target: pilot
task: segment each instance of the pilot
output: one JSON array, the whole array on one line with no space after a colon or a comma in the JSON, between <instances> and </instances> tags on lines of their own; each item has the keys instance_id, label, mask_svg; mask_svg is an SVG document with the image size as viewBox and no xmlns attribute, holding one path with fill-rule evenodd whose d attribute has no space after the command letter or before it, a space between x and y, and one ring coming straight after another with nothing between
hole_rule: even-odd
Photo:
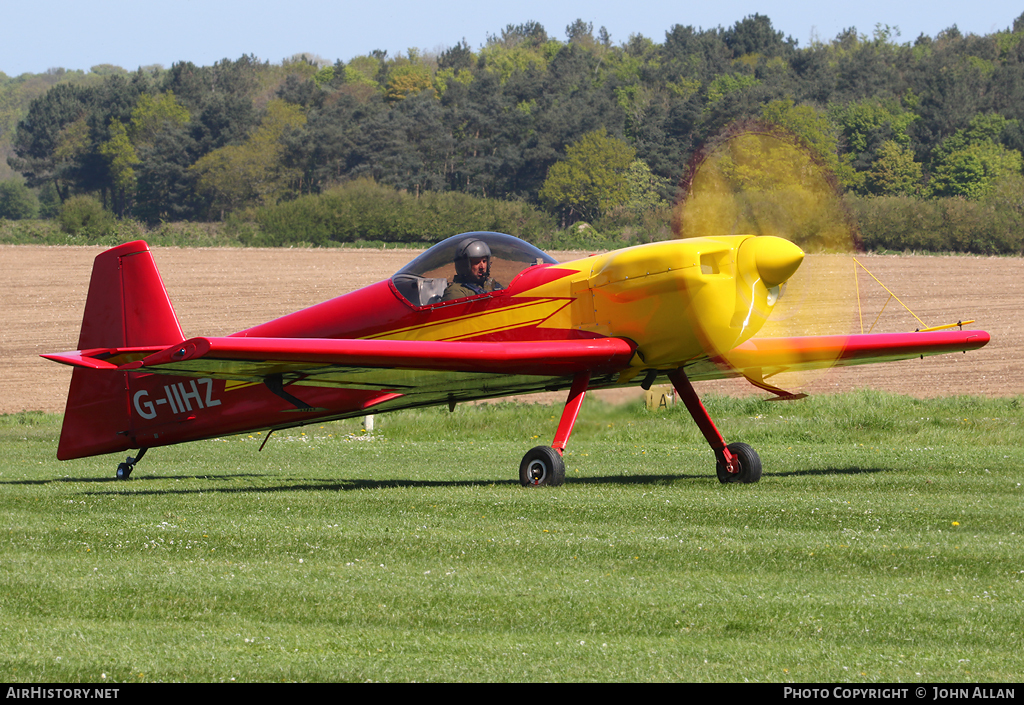
<instances>
[{"instance_id":1,"label":"pilot","mask_svg":"<svg viewBox=\"0 0 1024 705\"><path fill-rule=\"evenodd\" d=\"M455 261L456 275L445 291L441 301L451 300L499 290L503 288L500 284L490 277L491 251L486 243L477 239L467 239L457 245L455 253Z\"/></svg>"}]
</instances>

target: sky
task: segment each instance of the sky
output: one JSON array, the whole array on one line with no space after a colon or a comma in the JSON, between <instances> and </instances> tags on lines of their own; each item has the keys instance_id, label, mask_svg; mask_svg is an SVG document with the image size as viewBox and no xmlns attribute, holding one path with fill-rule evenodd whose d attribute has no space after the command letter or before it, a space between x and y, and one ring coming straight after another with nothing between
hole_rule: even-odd
<instances>
[{"instance_id":1,"label":"sky","mask_svg":"<svg viewBox=\"0 0 1024 705\"><path fill-rule=\"evenodd\" d=\"M801 0L719 0L712 2L669 2L665 0L518 0L514 2L490 2L483 0L446 0L440 3L406 0L361 1L341 0L180 0L169 4L134 0L40 0L36 2L4 0L0 21L0 71L12 77L58 67L87 70L98 64L112 64L128 69L186 61L204 65L249 54L273 63L303 52L334 62L384 49L396 57L411 48L435 53L465 40L474 51L508 25L537 20L554 39L565 40L565 27L577 19L593 23L595 35L602 25L617 45L640 33L661 44L667 30L677 23L701 28L728 27L756 12L768 16L775 27L805 47L814 40L828 41L850 26L869 36L878 24L900 29L899 42L913 42L921 33L932 37L955 24L962 33L986 34L1007 29L1024 10L1020 4L999 0L965 4L958 0L868 0L837 2Z\"/></svg>"}]
</instances>

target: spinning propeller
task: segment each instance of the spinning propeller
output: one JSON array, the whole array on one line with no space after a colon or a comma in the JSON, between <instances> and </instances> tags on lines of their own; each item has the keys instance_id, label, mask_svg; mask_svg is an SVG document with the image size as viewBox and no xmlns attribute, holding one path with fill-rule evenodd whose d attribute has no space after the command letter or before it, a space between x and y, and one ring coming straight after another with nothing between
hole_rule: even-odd
<instances>
[{"instance_id":1,"label":"spinning propeller","mask_svg":"<svg viewBox=\"0 0 1024 705\"><path fill-rule=\"evenodd\" d=\"M851 254L857 251L856 229L844 206L831 173L798 139L780 129L744 124L729 131L697 155L683 185L685 193L674 214L673 224L677 238L687 238L718 234L749 234L767 238L743 243L737 255L740 271L753 272L768 289L768 315L756 338L851 334L857 314L857 295ZM782 390L805 389L823 374L827 368L803 369L798 350L778 355L772 368L743 370L750 383L784 398L802 397ZM780 237L809 254L794 273L762 266L762 258L791 261L783 247L767 244ZM737 310L763 308L756 282L745 281L737 276ZM737 367L738 356L729 355L733 346L712 339L708 341L724 365ZM757 267L743 266L749 246L757 248Z\"/></svg>"}]
</instances>

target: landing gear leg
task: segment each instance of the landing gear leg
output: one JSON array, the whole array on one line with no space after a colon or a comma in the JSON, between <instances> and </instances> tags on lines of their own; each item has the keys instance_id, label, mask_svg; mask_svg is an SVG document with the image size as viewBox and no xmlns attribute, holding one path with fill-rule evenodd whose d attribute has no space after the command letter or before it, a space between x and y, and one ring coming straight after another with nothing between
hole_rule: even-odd
<instances>
[{"instance_id":1,"label":"landing gear leg","mask_svg":"<svg viewBox=\"0 0 1024 705\"><path fill-rule=\"evenodd\" d=\"M749 445L742 443L735 443L727 445L700 400L684 372L681 369L667 375L686 406L691 416L715 453L717 464L716 470L719 481L723 483L737 482L742 483L753 483L760 481L762 470L759 456Z\"/></svg>"},{"instance_id":2,"label":"landing gear leg","mask_svg":"<svg viewBox=\"0 0 1024 705\"><path fill-rule=\"evenodd\" d=\"M116 478L119 480L128 480L136 463L142 459L148 448L142 448L136 457L128 456L125 462L118 465L116 472Z\"/></svg>"},{"instance_id":3,"label":"landing gear leg","mask_svg":"<svg viewBox=\"0 0 1024 705\"><path fill-rule=\"evenodd\" d=\"M551 447L539 446L532 449L524 456L520 468L520 483L525 487L546 486L557 486L563 484L565 476L563 453L571 434L586 393L590 378L589 371L575 375L560 422Z\"/></svg>"}]
</instances>

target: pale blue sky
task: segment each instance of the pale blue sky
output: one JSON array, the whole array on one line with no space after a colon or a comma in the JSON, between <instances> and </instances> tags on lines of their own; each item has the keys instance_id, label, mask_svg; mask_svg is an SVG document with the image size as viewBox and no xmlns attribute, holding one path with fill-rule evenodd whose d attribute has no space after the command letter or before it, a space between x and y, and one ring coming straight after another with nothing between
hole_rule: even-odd
<instances>
[{"instance_id":1,"label":"pale blue sky","mask_svg":"<svg viewBox=\"0 0 1024 705\"><path fill-rule=\"evenodd\" d=\"M130 69L153 64L169 65L185 59L204 66L221 59L251 54L274 63L297 53L308 52L329 60L344 59L385 48L393 56L413 47L432 52L466 40L474 50L505 26L532 20L542 23L550 36L563 40L565 27L577 18L607 28L616 45L637 32L662 43L665 31L675 24L703 27L728 26L754 12L770 16L774 26L806 47L814 36L826 42L850 25L869 35L878 23L900 28L900 42L911 42L922 33L932 36L955 24L964 33L986 34L1008 28L1024 7L1004 0L969 3L947 0L833 2L796 0L670 2L661 0L523 0L508 3L479 0L414 1L288 0L181 0L171 3L151 3L134 0L2 0L0 23L0 70L10 76L57 67L88 70L93 65L108 63Z\"/></svg>"}]
</instances>

